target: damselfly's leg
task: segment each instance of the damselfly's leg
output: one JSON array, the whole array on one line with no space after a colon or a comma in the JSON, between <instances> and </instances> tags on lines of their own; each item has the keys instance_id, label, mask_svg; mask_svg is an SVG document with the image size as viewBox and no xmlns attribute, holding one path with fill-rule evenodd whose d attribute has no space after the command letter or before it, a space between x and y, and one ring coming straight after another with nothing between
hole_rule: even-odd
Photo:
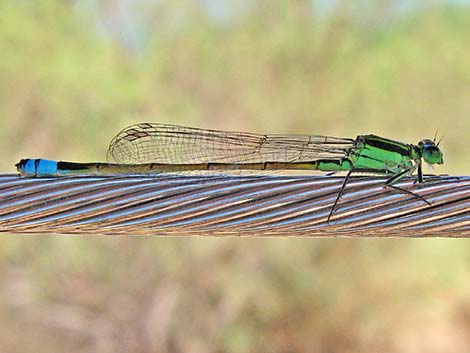
<instances>
[{"instance_id":1,"label":"damselfly's leg","mask_svg":"<svg viewBox=\"0 0 470 353\"><path fill-rule=\"evenodd\" d=\"M399 187L394 185L393 184L397 182L405 176L410 174L414 171L415 167L411 167L411 168L406 169L401 172L396 174L390 178L385 182L385 187L390 187L400 192L411 195L417 198L431 206L431 203L421 196L408 190ZM422 174L421 176L421 181L422 179ZM419 175L418 178L420 178ZM419 174L419 169L418 172Z\"/></svg>"},{"instance_id":2,"label":"damselfly's leg","mask_svg":"<svg viewBox=\"0 0 470 353\"><path fill-rule=\"evenodd\" d=\"M422 173L422 166L421 161L417 162L417 166L418 164L417 171L418 169L417 174L418 177L417 182L420 184L426 184L434 181L439 182L441 181L441 176L437 175L432 175L430 174L426 175ZM455 180L460 181L460 178L456 177L450 177L447 179L451 179ZM426 177L426 180L424 180L424 177Z\"/></svg>"},{"instance_id":3,"label":"damselfly's leg","mask_svg":"<svg viewBox=\"0 0 470 353\"><path fill-rule=\"evenodd\" d=\"M423 183L423 179L422 166L421 161L418 162L418 168L417 166L418 172L417 171L418 178L418 183Z\"/></svg>"},{"instance_id":4,"label":"damselfly's leg","mask_svg":"<svg viewBox=\"0 0 470 353\"><path fill-rule=\"evenodd\" d=\"M329 224L331 216L332 216L341 197L343 193L349 178L353 170L349 170L346 176L339 192L331 209L327 219L327 224Z\"/></svg>"}]
</instances>

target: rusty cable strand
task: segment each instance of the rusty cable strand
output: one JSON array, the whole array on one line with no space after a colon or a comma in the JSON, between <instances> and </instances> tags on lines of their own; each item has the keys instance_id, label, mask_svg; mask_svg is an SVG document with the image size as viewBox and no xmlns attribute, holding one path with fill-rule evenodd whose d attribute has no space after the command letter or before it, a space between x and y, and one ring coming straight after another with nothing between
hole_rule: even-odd
<instances>
[{"instance_id":1,"label":"rusty cable strand","mask_svg":"<svg viewBox=\"0 0 470 353\"><path fill-rule=\"evenodd\" d=\"M429 177L425 184L414 184L414 178L406 178L397 185L423 197L433 205L430 206L411 195L386 188L382 177L351 177L329 224L325 223L344 178L333 176L176 176L163 175L149 177L141 176L27 178L14 175L0 175L0 232L18 233L91 234L126 235L214 235L279 236L420 237L470 237L470 176L454 177L449 176Z\"/></svg>"}]
</instances>

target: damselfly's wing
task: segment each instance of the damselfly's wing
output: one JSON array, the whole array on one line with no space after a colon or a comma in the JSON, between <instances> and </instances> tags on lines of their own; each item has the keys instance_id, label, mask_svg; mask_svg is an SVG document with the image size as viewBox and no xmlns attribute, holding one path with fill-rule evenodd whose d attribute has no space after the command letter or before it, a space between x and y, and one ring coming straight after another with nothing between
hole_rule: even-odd
<instances>
[{"instance_id":1,"label":"damselfly's wing","mask_svg":"<svg viewBox=\"0 0 470 353\"><path fill-rule=\"evenodd\" d=\"M108 159L109 163L128 164L161 163L179 164L216 162L235 163L253 163L269 161L278 162L290 162L311 161L321 158L343 158L353 146L354 139L307 135L264 135L240 132L211 130L187 127L175 125L154 123L141 123L124 128L111 142L108 151Z\"/></svg>"}]
</instances>

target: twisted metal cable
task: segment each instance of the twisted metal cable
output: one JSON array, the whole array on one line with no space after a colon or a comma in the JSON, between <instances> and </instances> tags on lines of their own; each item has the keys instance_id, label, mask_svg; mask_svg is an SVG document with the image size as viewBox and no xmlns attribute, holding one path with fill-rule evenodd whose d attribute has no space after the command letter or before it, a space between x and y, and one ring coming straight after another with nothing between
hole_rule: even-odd
<instances>
[{"instance_id":1,"label":"twisted metal cable","mask_svg":"<svg viewBox=\"0 0 470 353\"><path fill-rule=\"evenodd\" d=\"M443 176L428 178L425 184L415 184L413 178L406 178L399 186L425 198L431 205L411 195L384 187L384 177L351 177L329 223L327 218L344 180L342 177L320 176L145 176L27 178L14 175L0 175L0 232L21 233L98 234L121 235L235 235L258 236L353 236L362 237L379 236L422 237L432 236L451 237L470 237L470 176L456 177Z\"/></svg>"}]
</instances>

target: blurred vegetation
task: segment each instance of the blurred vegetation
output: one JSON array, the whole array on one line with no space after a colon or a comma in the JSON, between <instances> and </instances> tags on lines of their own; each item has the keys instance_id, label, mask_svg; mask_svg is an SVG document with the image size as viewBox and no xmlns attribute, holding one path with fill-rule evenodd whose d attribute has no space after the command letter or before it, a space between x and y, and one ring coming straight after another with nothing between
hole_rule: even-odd
<instances>
[{"instance_id":1,"label":"blurred vegetation","mask_svg":"<svg viewBox=\"0 0 470 353\"><path fill-rule=\"evenodd\" d=\"M368 132L412 143L440 132L446 163L434 173L469 174L468 141L470 130L470 47L468 43L470 4L463 2L414 2L414 6L402 9L403 1L334 1L261 1L225 2L180 0L175 2L127 1L7 1L0 1L0 139L2 171L11 172L18 158L39 157L68 160L104 160L108 141L125 125L143 121L176 123L194 126L259 132L306 133L351 137ZM4 235L0 245L0 351L17 352L267 352L463 352L469 350L470 308L470 246L467 240L200 239L29 237Z\"/></svg>"}]
</instances>

